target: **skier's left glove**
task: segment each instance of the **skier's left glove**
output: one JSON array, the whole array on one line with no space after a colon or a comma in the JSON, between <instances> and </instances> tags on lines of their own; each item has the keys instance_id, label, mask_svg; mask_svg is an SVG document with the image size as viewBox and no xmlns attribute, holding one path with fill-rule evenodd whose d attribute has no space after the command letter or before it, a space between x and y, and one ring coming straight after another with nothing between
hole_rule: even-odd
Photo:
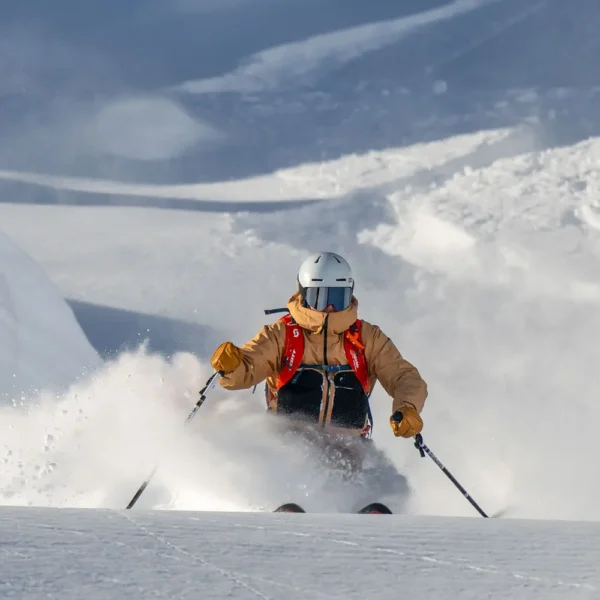
<instances>
[{"instance_id":1,"label":"skier's left glove","mask_svg":"<svg viewBox=\"0 0 600 600\"><path fill-rule=\"evenodd\" d=\"M230 373L236 370L241 363L243 358L241 350L231 342L227 341L220 345L214 352L211 358L211 365L216 371L220 371L226 374Z\"/></svg>"},{"instance_id":2,"label":"skier's left glove","mask_svg":"<svg viewBox=\"0 0 600 600\"><path fill-rule=\"evenodd\" d=\"M390 418L390 422L394 435L398 437L410 438L420 433L423 427L423 422L417 410L411 404L404 404Z\"/></svg>"}]
</instances>

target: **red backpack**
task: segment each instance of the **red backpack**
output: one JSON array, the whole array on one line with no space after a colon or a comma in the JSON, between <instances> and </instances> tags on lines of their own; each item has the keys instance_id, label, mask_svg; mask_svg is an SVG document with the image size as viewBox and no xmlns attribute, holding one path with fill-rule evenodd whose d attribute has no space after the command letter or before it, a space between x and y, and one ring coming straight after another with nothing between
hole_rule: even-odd
<instances>
[{"instance_id":1,"label":"red backpack","mask_svg":"<svg viewBox=\"0 0 600 600\"><path fill-rule=\"evenodd\" d=\"M289 314L280 319L286 326L284 353L277 382L277 390L291 381L302 362L304 351L305 341L302 329ZM369 396L370 390L370 384L368 374L367 364L361 337L362 320L358 320L344 333L344 347L349 366L352 368L365 393Z\"/></svg>"}]
</instances>

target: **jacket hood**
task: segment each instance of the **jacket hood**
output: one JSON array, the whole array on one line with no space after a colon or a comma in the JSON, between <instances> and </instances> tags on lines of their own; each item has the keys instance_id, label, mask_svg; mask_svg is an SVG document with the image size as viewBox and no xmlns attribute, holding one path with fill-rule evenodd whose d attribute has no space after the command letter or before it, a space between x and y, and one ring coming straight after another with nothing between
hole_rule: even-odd
<instances>
[{"instance_id":1,"label":"jacket hood","mask_svg":"<svg viewBox=\"0 0 600 600\"><path fill-rule=\"evenodd\" d=\"M295 293L288 302L287 307L297 324L301 327L314 333L322 333L327 315L327 327L328 333L341 334L348 330L353 323L357 320L358 300L353 296L349 307L342 311L326 313L302 306L302 301L299 293Z\"/></svg>"}]
</instances>

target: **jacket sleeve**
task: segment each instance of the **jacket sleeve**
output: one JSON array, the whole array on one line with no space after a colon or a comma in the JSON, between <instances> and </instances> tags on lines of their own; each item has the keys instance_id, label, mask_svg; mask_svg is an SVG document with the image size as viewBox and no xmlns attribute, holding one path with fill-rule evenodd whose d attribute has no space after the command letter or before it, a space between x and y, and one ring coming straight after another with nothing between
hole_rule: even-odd
<instances>
[{"instance_id":1,"label":"jacket sleeve","mask_svg":"<svg viewBox=\"0 0 600 600\"><path fill-rule=\"evenodd\" d=\"M399 410L402 404L412 404L420 414L428 394L426 382L422 378L418 370L411 363L404 359L392 341L376 325L371 325L372 331L372 336L366 337L365 342L365 351L367 358L369 372L375 376L385 390L393 399L392 412Z\"/></svg>"},{"instance_id":2,"label":"jacket sleeve","mask_svg":"<svg viewBox=\"0 0 600 600\"><path fill-rule=\"evenodd\" d=\"M235 390L250 388L271 376L278 374L283 350L284 336L285 332L277 322L264 327L252 340L240 347L243 357L242 363L236 370L220 378L220 385L226 389Z\"/></svg>"}]
</instances>

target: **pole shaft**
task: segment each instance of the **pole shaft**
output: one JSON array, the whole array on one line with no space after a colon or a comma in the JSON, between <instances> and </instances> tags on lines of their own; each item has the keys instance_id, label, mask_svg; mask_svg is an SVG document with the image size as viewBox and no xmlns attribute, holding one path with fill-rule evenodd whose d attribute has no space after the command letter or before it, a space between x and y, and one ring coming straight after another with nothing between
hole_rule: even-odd
<instances>
[{"instance_id":1,"label":"pole shaft","mask_svg":"<svg viewBox=\"0 0 600 600\"><path fill-rule=\"evenodd\" d=\"M224 373L219 372L215 372L209 379L203 389L199 392L200 397L196 404L185 420L184 426L188 424L194 417L206 399L206 394L214 385L218 377ZM142 484L133 497L125 509L131 509L136 503L151 481L158 469L159 465L156 464L149 476Z\"/></svg>"},{"instance_id":2,"label":"pole shaft","mask_svg":"<svg viewBox=\"0 0 600 600\"><path fill-rule=\"evenodd\" d=\"M475 501L466 490L428 447L424 444L422 436L419 433L415 438L415 446L421 451L425 452L459 490L463 495L478 512L482 517L487 518L488 516Z\"/></svg>"}]
</instances>

